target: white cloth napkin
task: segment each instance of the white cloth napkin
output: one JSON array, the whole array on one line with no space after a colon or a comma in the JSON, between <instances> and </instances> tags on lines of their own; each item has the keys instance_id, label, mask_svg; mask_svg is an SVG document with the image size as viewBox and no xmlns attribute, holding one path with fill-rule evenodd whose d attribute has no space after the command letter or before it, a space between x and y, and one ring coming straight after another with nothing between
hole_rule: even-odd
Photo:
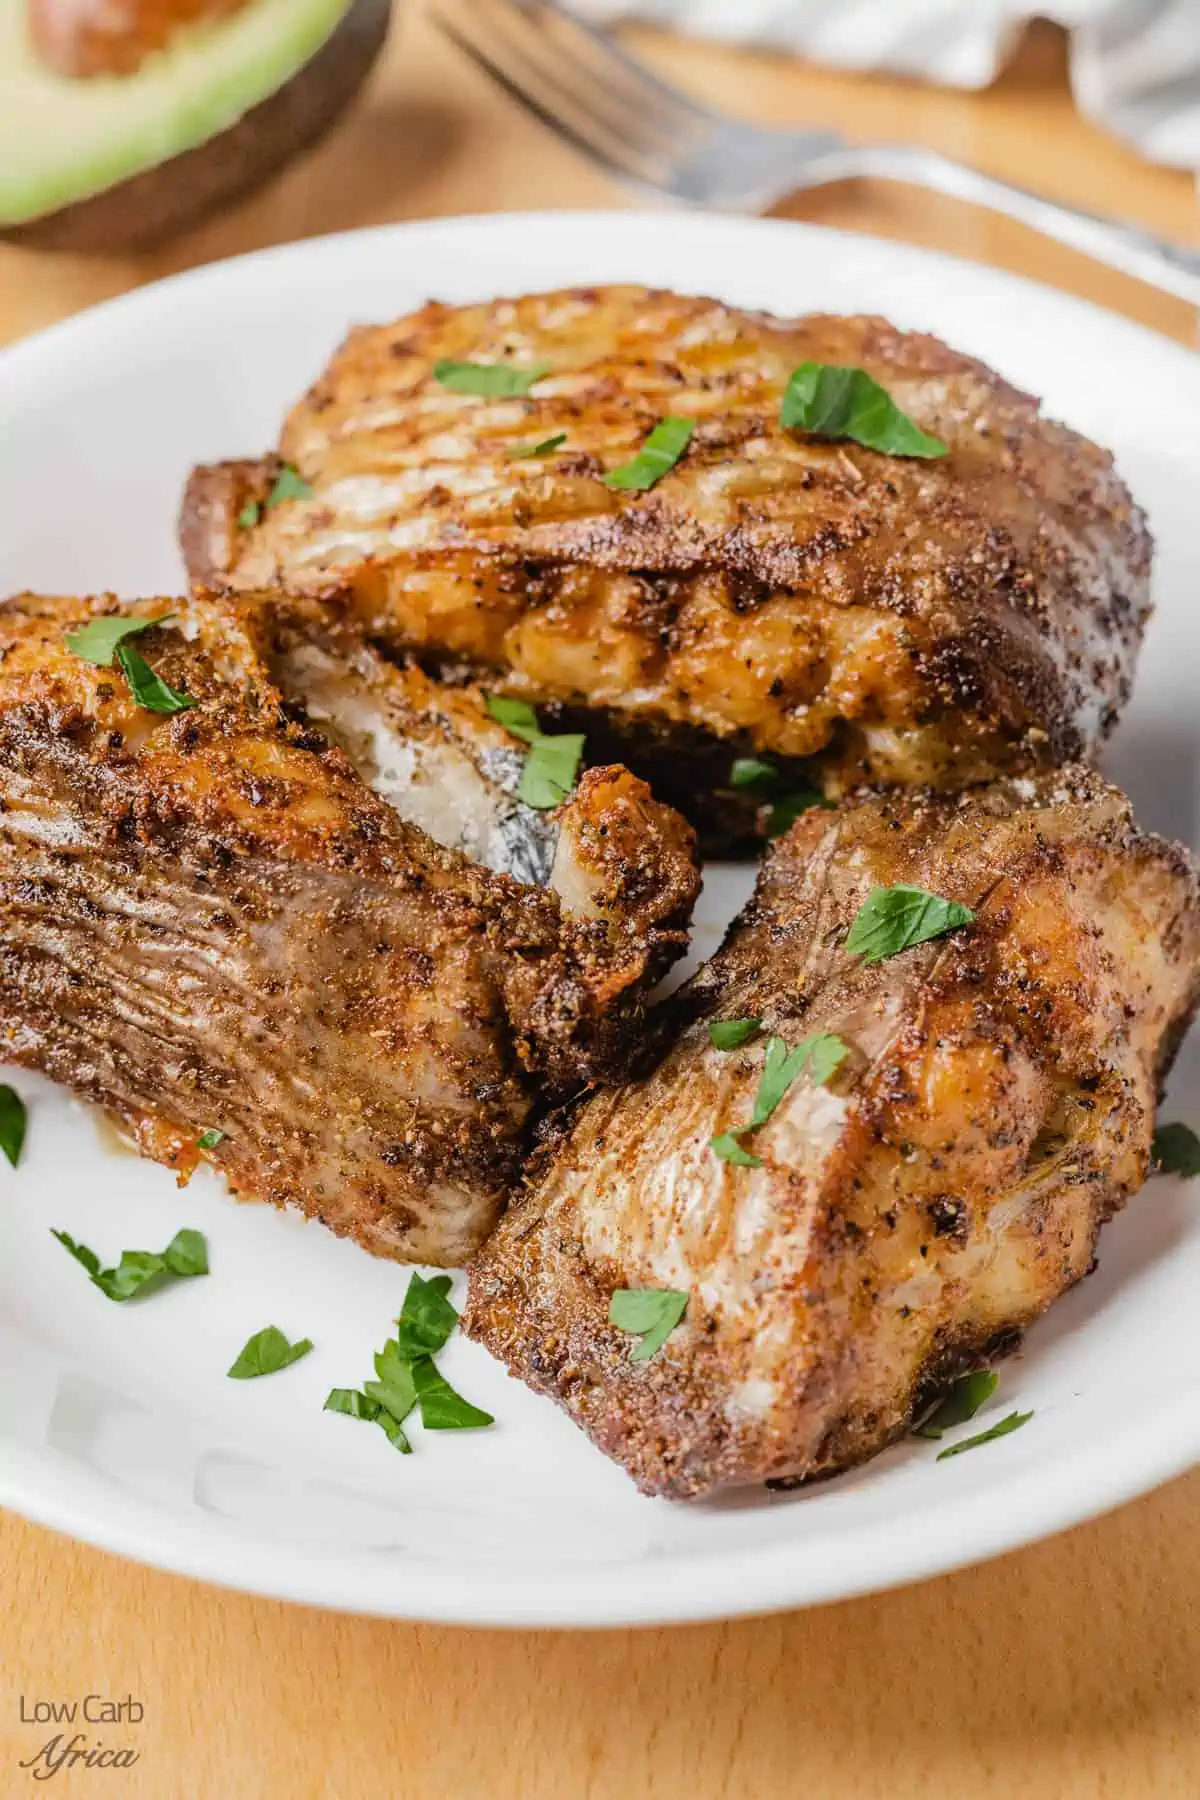
<instances>
[{"instance_id":1,"label":"white cloth napkin","mask_svg":"<svg viewBox=\"0 0 1200 1800\"><path fill-rule=\"evenodd\" d=\"M1071 84L1081 112L1128 140L1153 161L1200 169L1200 0L982 0L567 0L582 17L601 22L634 17L702 35L789 50L817 62L848 69L886 69L948 85L977 89L991 81L1004 65L1024 24L1033 16L1051 17L1071 31Z\"/></svg>"}]
</instances>

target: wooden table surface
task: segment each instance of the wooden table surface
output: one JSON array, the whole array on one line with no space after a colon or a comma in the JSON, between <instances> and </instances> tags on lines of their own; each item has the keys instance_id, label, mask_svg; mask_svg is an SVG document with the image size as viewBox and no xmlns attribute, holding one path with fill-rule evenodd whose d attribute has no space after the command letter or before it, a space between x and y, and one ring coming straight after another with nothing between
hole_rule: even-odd
<instances>
[{"instance_id":1,"label":"wooden table surface","mask_svg":"<svg viewBox=\"0 0 1200 1800\"><path fill-rule=\"evenodd\" d=\"M139 1752L131 1769L58 1773L50 1792L152 1800L611 1800L927 1800L1194 1800L1200 1789L1200 1471L1104 1520L996 1563L895 1594L762 1621L641 1633L485 1633L358 1620L220 1592L104 1556L7 1516L0 1517L0 1797L32 1791L27 1767L47 1732L21 1718L36 1699L132 1695L142 1720L92 1734ZM0 342L164 273L290 238L390 219L496 208L627 204L624 196L501 98L418 20L406 18L366 97L335 137L262 196L162 253L136 260L88 261L0 248ZM947 94L901 83L830 75L777 59L644 39L647 52L730 106L777 120L830 120L864 135L920 140L1066 198L1131 215L1184 241L1198 242L1195 186L1186 174L1152 169L1074 116L1066 91L1061 42L1047 27L1029 39L1015 69L984 96ZM1042 276L1194 343L1190 310L985 216L903 190L842 189L807 202L806 215L944 247Z\"/></svg>"}]
</instances>

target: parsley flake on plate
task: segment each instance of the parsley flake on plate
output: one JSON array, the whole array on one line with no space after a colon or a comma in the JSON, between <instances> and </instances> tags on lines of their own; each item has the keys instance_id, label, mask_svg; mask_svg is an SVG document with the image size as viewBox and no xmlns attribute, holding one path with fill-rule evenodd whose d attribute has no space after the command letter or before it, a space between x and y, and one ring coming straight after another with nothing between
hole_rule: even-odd
<instances>
[{"instance_id":1,"label":"parsley flake on plate","mask_svg":"<svg viewBox=\"0 0 1200 1800\"><path fill-rule=\"evenodd\" d=\"M914 1430L915 1435L927 1438L940 1439L946 1430L972 1419L997 1387L999 1378L996 1372L985 1370L971 1373L956 1380L941 1400Z\"/></svg>"},{"instance_id":2,"label":"parsley flake on plate","mask_svg":"<svg viewBox=\"0 0 1200 1800\"><path fill-rule=\"evenodd\" d=\"M1172 1122L1156 1127L1152 1145L1152 1158L1156 1172L1176 1174L1187 1180L1200 1174L1200 1139L1192 1128L1182 1122Z\"/></svg>"},{"instance_id":3,"label":"parsley flake on plate","mask_svg":"<svg viewBox=\"0 0 1200 1800\"><path fill-rule=\"evenodd\" d=\"M311 1351L313 1347L312 1340L306 1337L291 1343L283 1332L273 1325L269 1325L250 1337L226 1374L233 1379L251 1379L277 1372L293 1364Z\"/></svg>"},{"instance_id":4,"label":"parsley flake on plate","mask_svg":"<svg viewBox=\"0 0 1200 1800\"><path fill-rule=\"evenodd\" d=\"M177 1233L164 1252L124 1251L116 1267L104 1269L95 1253L87 1246L77 1242L65 1231L53 1230L52 1234L85 1270L93 1284L111 1300L123 1303L153 1283L162 1285L160 1278L172 1277L185 1278L209 1274L205 1238L197 1230L183 1229Z\"/></svg>"},{"instance_id":5,"label":"parsley flake on plate","mask_svg":"<svg viewBox=\"0 0 1200 1800\"><path fill-rule=\"evenodd\" d=\"M621 1289L614 1292L610 1300L609 1320L617 1329L639 1336L640 1340L630 1351L630 1360L634 1362L648 1361L654 1356L683 1317L690 1297L686 1292L667 1289Z\"/></svg>"},{"instance_id":6,"label":"parsley flake on plate","mask_svg":"<svg viewBox=\"0 0 1200 1800\"><path fill-rule=\"evenodd\" d=\"M422 1423L428 1430L449 1430L482 1428L494 1424L494 1416L473 1405L454 1390L437 1369L431 1357L422 1355L411 1364L411 1376L416 1392Z\"/></svg>"},{"instance_id":7,"label":"parsley flake on plate","mask_svg":"<svg viewBox=\"0 0 1200 1800\"><path fill-rule=\"evenodd\" d=\"M20 1095L9 1084L0 1084L0 1148L14 1169L18 1165L26 1133L27 1114L25 1105Z\"/></svg>"},{"instance_id":8,"label":"parsley flake on plate","mask_svg":"<svg viewBox=\"0 0 1200 1800\"><path fill-rule=\"evenodd\" d=\"M781 405L780 424L786 430L798 429L822 438L853 441L885 454L922 459L937 459L948 455L948 445L924 431L900 409L881 385L861 369L806 361L791 374Z\"/></svg>"},{"instance_id":9,"label":"parsley flake on plate","mask_svg":"<svg viewBox=\"0 0 1200 1800\"><path fill-rule=\"evenodd\" d=\"M224 1131L217 1128L208 1128L196 1139L196 1147L206 1151L214 1149L226 1139L227 1135Z\"/></svg>"},{"instance_id":10,"label":"parsley flake on plate","mask_svg":"<svg viewBox=\"0 0 1200 1800\"><path fill-rule=\"evenodd\" d=\"M976 916L972 909L914 886L898 885L891 887L876 887L869 894L852 923L845 944L847 954L863 957L867 963L874 963L972 923Z\"/></svg>"},{"instance_id":11,"label":"parsley flake on plate","mask_svg":"<svg viewBox=\"0 0 1200 1800\"><path fill-rule=\"evenodd\" d=\"M1032 1410L1024 1413L1014 1411L986 1430L959 1441L940 1451L936 1460L944 1460L1008 1435L1028 1422L1034 1415Z\"/></svg>"}]
</instances>

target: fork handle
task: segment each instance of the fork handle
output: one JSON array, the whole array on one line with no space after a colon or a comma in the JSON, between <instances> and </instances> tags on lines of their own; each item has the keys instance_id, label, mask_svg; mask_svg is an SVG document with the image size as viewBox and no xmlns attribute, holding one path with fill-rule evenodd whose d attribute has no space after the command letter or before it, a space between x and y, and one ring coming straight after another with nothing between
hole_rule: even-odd
<instances>
[{"instance_id":1,"label":"fork handle","mask_svg":"<svg viewBox=\"0 0 1200 1800\"><path fill-rule=\"evenodd\" d=\"M1074 249L1200 307L1200 253L1159 238L1128 222L1106 219L1050 200L919 146L858 146L844 157L844 175L905 181L981 205L1009 216Z\"/></svg>"}]
</instances>

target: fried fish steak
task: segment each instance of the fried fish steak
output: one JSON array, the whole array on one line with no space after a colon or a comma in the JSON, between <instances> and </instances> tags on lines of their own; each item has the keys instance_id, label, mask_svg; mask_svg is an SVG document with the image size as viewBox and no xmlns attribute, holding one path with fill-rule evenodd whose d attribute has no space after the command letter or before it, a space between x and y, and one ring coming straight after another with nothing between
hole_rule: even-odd
<instances>
[{"instance_id":1,"label":"fried fish steak","mask_svg":"<svg viewBox=\"0 0 1200 1800\"><path fill-rule=\"evenodd\" d=\"M71 630L117 609L114 600L22 597L0 608L0 1054L46 1073L109 1111L142 1152L187 1175L207 1155L241 1196L295 1206L379 1255L450 1265L465 1261L492 1225L517 1174L535 1107L625 1068L647 988L682 947L697 880L690 829L622 768L592 771L569 801L537 822L546 846L539 880L494 870L422 830L397 778L390 794L307 716L287 619L263 598L140 602L140 618L171 617L129 640L164 682L194 703L171 717L139 706L121 669L95 666L66 647ZM338 672L347 718L394 767L408 754L409 788L430 815L433 786L454 759L444 721L437 764L408 679L336 628L305 627ZM477 698L458 696L459 757L468 767L490 725Z\"/></svg>"},{"instance_id":2,"label":"fried fish steak","mask_svg":"<svg viewBox=\"0 0 1200 1800\"><path fill-rule=\"evenodd\" d=\"M1079 766L1039 777L1008 780L955 799L896 794L805 816L767 859L754 896L721 949L675 1000L672 1043L646 1078L588 1100L552 1144L473 1267L466 1329L532 1387L555 1398L645 1492L682 1499L734 1484L824 1476L866 1459L907 1429L927 1395L1006 1348L1093 1264L1099 1229L1147 1176L1158 1087L1200 995L1200 885L1184 850L1138 831L1124 797ZM915 885L975 909L974 924L872 964L845 951L848 927L875 886ZM824 1086L801 1073L762 1128L742 1141L761 1167L719 1160L709 1141L749 1122L771 1033L792 1045L823 1031L839 1036L849 1053ZM685 1291L687 1312L651 1361L631 1361L633 1339L608 1322L615 1289ZM731 1052L711 1046L710 1022L760 1018L761 1034Z\"/></svg>"},{"instance_id":3,"label":"fried fish steak","mask_svg":"<svg viewBox=\"0 0 1200 1800\"><path fill-rule=\"evenodd\" d=\"M788 320L631 285L568 291L467 306L431 304L389 326L355 329L285 424L275 456L195 470L184 501L180 533L193 579L244 588L279 582L306 592L342 595L376 634L416 648L427 662L485 670L511 694L555 703L590 720L587 729L707 828L734 837L749 815L724 794L735 754L812 762L807 774L833 796L868 781L953 789L1094 752L1126 702L1148 609L1150 533L1106 452L1041 414L1037 401L931 336L901 332L880 318L817 315ZM806 361L864 368L918 424L950 445L946 458L919 461L781 429L780 403L791 372ZM688 451L648 492L611 488L603 478L635 455L651 427L668 414L696 421ZM543 369L527 395L492 398L452 390L434 372L446 360ZM300 473L300 497L271 502L284 465Z\"/></svg>"}]
</instances>

